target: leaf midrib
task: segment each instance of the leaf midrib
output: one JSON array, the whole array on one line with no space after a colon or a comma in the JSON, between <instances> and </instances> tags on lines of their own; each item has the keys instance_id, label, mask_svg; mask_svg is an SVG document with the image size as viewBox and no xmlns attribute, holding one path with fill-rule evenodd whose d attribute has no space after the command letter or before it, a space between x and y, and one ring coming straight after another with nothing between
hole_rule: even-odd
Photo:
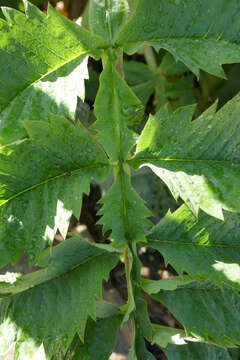
<instances>
[{"instance_id":1,"label":"leaf midrib","mask_svg":"<svg viewBox=\"0 0 240 360\"><path fill-rule=\"evenodd\" d=\"M79 267L85 264L106 253L105 251L102 251L87 258L81 261L80 263L72 265L66 271L57 273L58 274L51 274L51 266L49 270L49 268L45 268L41 269L36 272L33 272L29 274L27 274L17 280L17 281L21 282L19 284L17 283L14 287L14 284L9 284L9 292L1 292L1 286L0 289L0 298L1 300L1 296L8 297L14 296L19 293L25 292L31 288L39 286L57 279L73 271ZM44 275L38 280L38 278L35 283L27 284L21 284L21 283L22 278L30 277L30 278L35 275L33 274L38 274L40 273ZM5 290L7 287L7 282L6 285ZM12 287L12 292L11 290Z\"/></svg>"},{"instance_id":2,"label":"leaf midrib","mask_svg":"<svg viewBox=\"0 0 240 360\"><path fill-rule=\"evenodd\" d=\"M52 181L57 180L65 176L67 177L69 174L70 172L70 176L75 175L80 171L82 171L84 169L95 169L99 168L101 169L104 167L108 167L109 165L105 163L98 163L100 164L86 166L82 166L79 168L73 170L69 169L60 174L57 175L46 179L42 181L41 182L28 187L13 195L7 199L2 201L2 204L0 201L0 208L8 203L13 200L25 194L26 193L36 189Z\"/></svg>"},{"instance_id":3,"label":"leaf midrib","mask_svg":"<svg viewBox=\"0 0 240 360\"><path fill-rule=\"evenodd\" d=\"M210 163L216 163L232 165L239 165L240 167L240 159L238 164L235 160L226 160L200 159L184 159L177 158L151 157L140 157L136 156L136 157L129 160L127 161L130 162L138 162L147 161L152 162L156 161L175 162L191 162Z\"/></svg>"},{"instance_id":4,"label":"leaf midrib","mask_svg":"<svg viewBox=\"0 0 240 360\"><path fill-rule=\"evenodd\" d=\"M121 195L122 201L123 210L124 214L123 219L123 224L125 232L125 236L128 244L129 240L129 223L127 210L126 197L126 188L125 184L124 171L123 166L120 166L119 169L119 173L121 186L121 190L122 196Z\"/></svg>"}]
</instances>

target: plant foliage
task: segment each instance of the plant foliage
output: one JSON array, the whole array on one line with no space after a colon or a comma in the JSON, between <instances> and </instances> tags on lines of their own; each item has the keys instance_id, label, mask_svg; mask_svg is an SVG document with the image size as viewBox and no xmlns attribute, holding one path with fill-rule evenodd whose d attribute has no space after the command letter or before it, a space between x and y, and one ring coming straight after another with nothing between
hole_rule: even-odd
<instances>
[{"instance_id":1,"label":"plant foliage","mask_svg":"<svg viewBox=\"0 0 240 360\"><path fill-rule=\"evenodd\" d=\"M226 77L221 65L240 62L240 8L237 0L111 0L90 0L87 25L80 26L60 15L49 5L47 15L25 0L25 13L7 7L1 8L5 18L0 21L0 267L15 263L26 253L34 271L26 275L8 272L0 276L0 356L14 346L14 359L69 360L88 359L107 360L114 350L119 329L126 323L132 325L132 343L129 355L130 360L154 359L145 342L159 345L169 359L234 359L234 349L240 346L239 320L240 316L240 257L239 253L240 205L240 98L238 94L220 109L214 104L195 119L193 74L200 76L200 69L218 77ZM100 202L99 223L109 243L99 245L75 236L66 239L71 216L80 217L83 193L88 194L91 181L104 182L111 173L113 180ZM175 199L181 198L184 204L174 212L168 212L157 225L152 226L153 215L132 185L131 172L147 166L166 184ZM77 101L84 102L88 57L102 61L103 68L94 107L95 122L90 126L75 120ZM140 246L157 249L178 274L172 279L155 281L142 278L138 250ZM127 303L120 307L102 300L102 280L108 280L110 271L120 262L124 262L128 296ZM154 324L150 321L144 293L166 307L182 325L181 329ZM142 47L149 64L132 61L123 64L123 52L134 55ZM144 107L153 93L156 113L150 115L141 132ZM153 61L155 54L150 46L157 52L161 49L168 50L159 61ZM54 237L58 231L65 241L53 246Z\"/></svg>"}]
</instances>

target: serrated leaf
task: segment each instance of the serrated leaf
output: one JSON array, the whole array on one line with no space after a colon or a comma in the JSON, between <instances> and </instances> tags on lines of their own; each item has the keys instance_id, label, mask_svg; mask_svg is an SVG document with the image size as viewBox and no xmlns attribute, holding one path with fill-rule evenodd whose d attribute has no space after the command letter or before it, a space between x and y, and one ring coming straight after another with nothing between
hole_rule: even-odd
<instances>
[{"instance_id":1,"label":"serrated leaf","mask_svg":"<svg viewBox=\"0 0 240 360\"><path fill-rule=\"evenodd\" d=\"M77 266L82 262L89 258L91 258L102 254L105 250L98 247L98 246L83 240L77 237L75 237L63 242L58 246L44 250L41 254L36 265L43 270L32 272L23 276L18 273L11 273L7 272L5 275L1 275L0 282L0 298L4 298L6 296L12 296L27 290L32 287L46 282L58 277Z\"/></svg>"},{"instance_id":2,"label":"serrated leaf","mask_svg":"<svg viewBox=\"0 0 240 360\"><path fill-rule=\"evenodd\" d=\"M151 295L155 300L160 302L168 308L179 322L183 324L185 330L187 335L198 338L203 342L217 345L221 347L232 347L239 346L240 342L240 333L237 319L240 317L240 298L239 294L227 287L220 289L210 283L193 283L183 286L179 286L176 290L166 291L161 291L157 294Z\"/></svg>"},{"instance_id":3,"label":"serrated leaf","mask_svg":"<svg viewBox=\"0 0 240 360\"><path fill-rule=\"evenodd\" d=\"M82 192L89 193L89 184L92 178L100 180L108 174L108 160L103 150L87 132L79 122L75 126L69 121L60 117L52 117L50 123L29 121L24 123L31 138L2 148L0 155L0 212L1 216L0 233L0 266L16 260L26 251L32 264L34 262L47 242L52 242L58 228L65 238L69 223L72 213L78 218L80 215Z\"/></svg>"},{"instance_id":4,"label":"serrated leaf","mask_svg":"<svg viewBox=\"0 0 240 360\"><path fill-rule=\"evenodd\" d=\"M233 359L229 353L226 349L223 349L213 346L202 344L196 343L198 344L191 344L193 343L186 345L182 346L170 345L168 346L166 351L164 351L168 359L169 360L204 360L202 359L211 360L231 360Z\"/></svg>"},{"instance_id":5,"label":"serrated leaf","mask_svg":"<svg viewBox=\"0 0 240 360\"><path fill-rule=\"evenodd\" d=\"M112 161L125 160L128 156L130 151L136 142L136 138L134 132L127 127L132 125L141 118L142 112L142 106L140 101L131 90L117 72L114 64L108 60L100 77L100 86L95 103L95 113L97 120L93 127L98 133L99 141L106 150Z\"/></svg>"},{"instance_id":6,"label":"serrated leaf","mask_svg":"<svg viewBox=\"0 0 240 360\"><path fill-rule=\"evenodd\" d=\"M74 118L75 109L77 104L77 95L84 99L84 79L88 76L86 54L99 57L102 51L98 50L102 43L101 39L85 30L62 16L49 6L47 15L38 10L38 8L24 0L26 15L16 10L9 8L3 8L4 13L7 21L0 19L0 30L1 34L0 49L0 144L9 143L25 136L26 133L20 121L25 119L38 120L47 120L50 112Z\"/></svg>"},{"instance_id":7,"label":"serrated leaf","mask_svg":"<svg viewBox=\"0 0 240 360\"><path fill-rule=\"evenodd\" d=\"M113 45L118 34L120 30L127 18L129 10L128 0L113 0L109 1L103 0L91 0L90 5L90 11L89 16L90 28L93 33L101 36L104 40L106 45Z\"/></svg>"},{"instance_id":8,"label":"serrated leaf","mask_svg":"<svg viewBox=\"0 0 240 360\"><path fill-rule=\"evenodd\" d=\"M122 247L128 244L134 245L134 243L145 241L144 229L151 224L146 218L151 216L151 212L146 208L143 201L131 186L130 177L122 167L119 171L115 177L113 185L110 188L101 201L103 205L99 212L102 216L98 223L103 225L103 232L105 233L110 230L112 231L110 237L114 242L115 246Z\"/></svg>"},{"instance_id":9,"label":"serrated leaf","mask_svg":"<svg viewBox=\"0 0 240 360\"><path fill-rule=\"evenodd\" d=\"M224 222L208 216L201 212L199 215L198 221L187 207L183 205L182 207L172 214L168 213L160 223L152 229L149 235L149 245L161 252L164 257L166 263L170 263L180 275L186 272L195 279L204 280L210 280L217 285L221 286L223 284L229 285L240 290L240 256L239 251L240 245L239 238L240 218L238 214L224 213L225 220Z\"/></svg>"},{"instance_id":10,"label":"serrated leaf","mask_svg":"<svg viewBox=\"0 0 240 360\"><path fill-rule=\"evenodd\" d=\"M191 121L195 106L181 107L173 113L168 111L167 107L162 108L156 115L150 117L141 135L137 146L136 157L130 162L136 166L148 166L165 182L176 199L180 196L196 216L200 208L207 213L219 219L223 219L222 209L235 212L240 212L240 193L238 183L240 172L238 149L240 145L239 121L240 109L240 96L238 95L216 113L216 104L204 112L198 119Z\"/></svg>"},{"instance_id":11,"label":"serrated leaf","mask_svg":"<svg viewBox=\"0 0 240 360\"><path fill-rule=\"evenodd\" d=\"M55 248L46 250L44 256L50 259L49 264L43 269L21 277L12 286L11 296L0 301L0 315L1 323L0 327L1 343L14 335L14 341L16 348L16 358L20 360L25 359L26 351L32 348L36 350L43 344L47 356L51 356L60 350L68 348L77 331L83 340L88 314L95 320L96 314L95 300L101 298L102 286L102 280L107 279L109 272L116 264L118 259L116 255L108 253L83 240L76 238L62 243ZM0 289L5 288L0 284ZM21 287L25 283L25 288ZM66 308L68 312L66 317Z\"/></svg>"},{"instance_id":12,"label":"serrated leaf","mask_svg":"<svg viewBox=\"0 0 240 360\"><path fill-rule=\"evenodd\" d=\"M87 324L85 337L86 339L83 344L80 339L77 335L73 342L64 359L65 360L104 360L108 360L114 350L117 338L117 334L121 323L121 316L117 315L107 318L98 320L95 323L93 320L89 320ZM59 358L55 359L59 360Z\"/></svg>"},{"instance_id":13,"label":"serrated leaf","mask_svg":"<svg viewBox=\"0 0 240 360\"><path fill-rule=\"evenodd\" d=\"M207 0L200 1L196 0L151 0L146 2L145 0L138 0L136 8L131 17L122 30L116 40L117 44L125 49L127 53L131 54L135 52L143 42L148 42L157 49L163 48L169 51L176 59L181 61L198 76L200 68L216 76L225 77L221 65L225 63L234 63L239 62L240 58L239 36L240 28L238 19L240 12L237 0L213 0L210 2Z\"/></svg>"}]
</instances>

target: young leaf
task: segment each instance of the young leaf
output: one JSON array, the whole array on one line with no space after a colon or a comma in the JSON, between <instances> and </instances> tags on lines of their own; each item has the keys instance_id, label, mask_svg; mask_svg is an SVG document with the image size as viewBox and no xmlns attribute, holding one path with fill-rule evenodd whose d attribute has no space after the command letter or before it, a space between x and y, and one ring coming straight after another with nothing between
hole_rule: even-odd
<instances>
[{"instance_id":1,"label":"young leaf","mask_svg":"<svg viewBox=\"0 0 240 360\"><path fill-rule=\"evenodd\" d=\"M108 174L108 160L103 150L87 132L79 122L75 127L70 121L60 117L52 117L50 123L29 121L25 123L26 128L32 139L10 145L1 149L0 158L0 212L1 216L0 233L0 266L16 260L26 251L29 255L31 264L35 261L43 248L46 242L52 241L58 228L64 237L66 236L70 219L72 213L78 218L80 214L82 192L88 193L90 180L94 178L99 180Z\"/></svg>"},{"instance_id":2,"label":"young leaf","mask_svg":"<svg viewBox=\"0 0 240 360\"><path fill-rule=\"evenodd\" d=\"M125 49L127 53L131 54L135 52L143 42L148 42L158 50L161 48L168 50L176 59L181 61L198 76L200 68L216 76L225 77L221 65L225 63L235 63L240 61L240 52L239 41L240 27L238 19L240 12L237 1L233 0L204 0L200 1L196 0L171 0L167 1L163 0L138 0L136 8L131 17L122 30L116 40L117 44Z\"/></svg>"},{"instance_id":3,"label":"young leaf","mask_svg":"<svg viewBox=\"0 0 240 360\"><path fill-rule=\"evenodd\" d=\"M0 144L9 143L23 137L26 133L20 121L25 119L40 120L48 119L50 111L73 118L77 102L77 95L84 99L84 80L88 75L86 66L87 62L86 54L99 57L101 53L99 47L103 45L101 39L91 34L59 14L49 5L47 16L25 0L24 2L26 15L16 10L9 8L2 8L7 21L0 19L0 30L1 34L0 45L0 125Z\"/></svg>"},{"instance_id":4,"label":"young leaf","mask_svg":"<svg viewBox=\"0 0 240 360\"><path fill-rule=\"evenodd\" d=\"M180 196L197 216L199 208L217 218L223 219L222 209L236 212L240 212L240 192L238 184L240 173L240 161L238 149L240 145L240 130L239 123L240 108L239 104L240 96L238 95L216 113L216 104L211 107L197 119L191 122L194 110L193 106L184 107L180 108L173 113L168 111L167 107L162 108L156 115L150 117L140 137L137 148L136 157L130 162L136 166L148 166L165 182L176 199Z\"/></svg>"},{"instance_id":5,"label":"young leaf","mask_svg":"<svg viewBox=\"0 0 240 360\"><path fill-rule=\"evenodd\" d=\"M93 34L100 35L104 40L106 45L114 45L115 39L124 23L128 15L129 9L128 0L90 0L90 10L89 17L90 27Z\"/></svg>"},{"instance_id":6,"label":"young leaf","mask_svg":"<svg viewBox=\"0 0 240 360\"><path fill-rule=\"evenodd\" d=\"M142 107L141 103L117 72L114 65L108 59L100 78L100 88L95 103L95 113L97 120L93 127L94 129L98 131L99 141L106 150L112 161L125 160L128 156L130 151L136 142L135 133L127 127L133 125L141 117L142 111Z\"/></svg>"},{"instance_id":7,"label":"young leaf","mask_svg":"<svg viewBox=\"0 0 240 360\"><path fill-rule=\"evenodd\" d=\"M44 269L25 276L27 277L32 276L32 280L29 284L29 289L12 296L13 290L10 297L5 298L0 301L0 333L2 337L2 341L12 335L12 330L14 333L15 351L18 359L25 359L26 353L32 346L35 350L43 344L46 355L50 357L60 350L67 349L77 331L83 341L85 327L87 320L89 314L94 320L96 316L95 300L101 298L102 286L102 279L107 279L110 270L116 265L118 258L116 255L108 253L80 239L73 239L62 243L52 250L46 250L45 256L50 259L50 263ZM26 282L24 275L18 282ZM62 264L65 271L59 273ZM66 317L66 308L68 312Z\"/></svg>"},{"instance_id":8,"label":"young leaf","mask_svg":"<svg viewBox=\"0 0 240 360\"><path fill-rule=\"evenodd\" d=\"M164 257L166 263L170 263L180 275L186 272L195 279L204 280L210 280L217 285L221 286L223 284L229 285L240 290L240 255L238 250L240 246L239 236L240 218L238 214L234 214L226 213L224 222L208 216L201 212L198 221L187 207L184 205L172 214L168 213L160 223L152 229L148 237L149 245L161 252Z\"/></svg>"},{"instance_id":9,"label":"young leaf","mask_svg":"<svg viewBox=\"0 0 240 360\"><path fill-rule=\"evenodd\" d=\"M227 288L220 289L210 283L191 283L187 285L181 286L174 290L168 291L162 291L151 296L156 300L160 302L166 306L171 311L178 321L182 323L188 336L198 337L203 342L217 345L221 347L232 347L239 346L240 342L240 336L238 324L237 320L240 315L239 301L240 299L239 294L226 287Z\"/></svg>"},{"instance_id":10,"label":"young leaf","mask_svg":"<svg viewBox=\"0 0 240 360\"><path fill-rule=\"evenodd\" d=\"M144 229L151 224L146 218L151 216L151 212L146 208L142 200L132 187L130 181L130 177L123 168L120 168L112 186L101 201L103 205L99 212L102 216L98 223L103 225L103 232L112 231L111 238L117 247L122 247L128 244L131 246L140 241L145 241Z\"/></svg>"}]
</instances>

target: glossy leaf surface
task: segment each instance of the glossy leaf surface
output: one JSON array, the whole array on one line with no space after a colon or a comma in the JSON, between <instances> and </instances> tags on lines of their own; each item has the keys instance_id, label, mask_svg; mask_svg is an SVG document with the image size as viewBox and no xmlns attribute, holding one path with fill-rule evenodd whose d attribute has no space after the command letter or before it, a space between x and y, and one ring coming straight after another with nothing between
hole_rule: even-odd
<instances>
[{"instance_id":1,"label":"glossy leaf surface","mask_svg":"<svg viewBox=\"0 0 240 360\"><path fill-rule=\"evenodd\" d=\"M200 208L209 214L217 218L223 219L222 209L238 212L240 211L240 193L238 184L240 175L239 156L239 119L240 111L239 94L216 113L216 103L195 120L191 121L194 110L194 106L182 107L172 113L165 106L154 116L150 117L140 137L137 147L136 158L131 161L136 166L148 166L165 182L176 199L180 196L192 211L197 215Z\"/></svg>"},{"instance_id":2,"label":"glossy leaf surface","mask_svg":"<svg viewBox=\"0 0 240 360\"><path fill-rule=\"evenodd\" d=\"M90 8L89 19L91 31L97 35L100 35L104 40L106 45L113 45L116 37L127 18L129 11L129 5L127 0L113 0L109 1L103 0L90 0Z\"/></svg>"},{"instance_id":3,"label":"glossy leaf surface","mask_svg":"<svg viewBox=\"0 0 240 360\"><path fill-rule=\"evenodd\" d=\"M240 256L239 252L240 244L239 236L240 222L240 218L238 214L225 213L225 222L208 216L201 212L197 220L187 207L183 205L182 207L172 214L168 213L165 217L158 225L154 227L149 235L149 245L161 252L164 257L166 263L170 263L176 270L180 274L187 273L195 279L204 280L210 280L215 284L220 286L224 284L229 285L237 289L240 289Z\"/></svg>"},{"instance_id":4,"label":"glossy leaf surface","mask_svg":"<svg viewBox=\"0 0 240 360\"><path fill-rule=\"evenodd\" d=\"M135 10L119 35L116 41L120 46L123 46L128 53L134 53L140 46L144 42L148 42L157 49L164 48L174 55L176 59L181 61L197 75L199 75L199 68L217 76L224 77L224 73L220 65L226 63L234 63L239 62L240 58L239 35L240 31L239 18L240 11L237 0L213 0L210 2L207 0L200 1L196 0L151 0L147 1L143 0L138 0L136 6Z\"/></svg>"}]
</instances>

